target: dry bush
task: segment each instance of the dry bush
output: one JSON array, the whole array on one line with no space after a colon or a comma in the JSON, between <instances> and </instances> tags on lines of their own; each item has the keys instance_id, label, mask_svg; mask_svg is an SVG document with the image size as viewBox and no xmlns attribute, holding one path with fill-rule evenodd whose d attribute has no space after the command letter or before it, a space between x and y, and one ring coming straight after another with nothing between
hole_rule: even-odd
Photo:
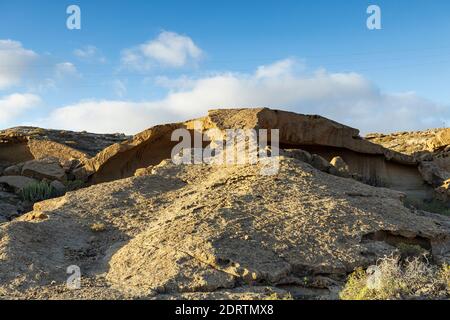
<instances>
[{"instance_id":1,"label":"dry bush","mask_svg":"<svg viewBox=\"0 0 450 320\"><path fill-rule=\"evenodd\" d=\"M107 228L105 224L100 222L95 222L97 223L93 223L90 227L91 231L96 232L102 232L106 231Z\"/></svg>"},{"instance_id":2,"label":"dry bush","mask_svg":"<svg viewBox=\"0 0 450 320\"><path fill-rule=\"evenodd\" d=\"M404 260L397 256L391 256L380 259L376 266L371 266L365 271L361 268L358 269L349 276L346 284L340 294L340 298L344 300L381 300L404 299L445 299L450 297L450 267L446 265L440 267L433 265L427 260L425 256L409 258Z\"/></svg>"},{"instance_id":3,"label":"dry bush","mask_svg":"<svg viewBox=\"0 0 450 320\"><path fill-rule=\"evenodd\" d=\"M282 294L280 294L275 292L273 293L272 293L268 296L263 299L264 300L293 300L293 298L291 294L290 293Z\"/></svg>"}]
</instances>

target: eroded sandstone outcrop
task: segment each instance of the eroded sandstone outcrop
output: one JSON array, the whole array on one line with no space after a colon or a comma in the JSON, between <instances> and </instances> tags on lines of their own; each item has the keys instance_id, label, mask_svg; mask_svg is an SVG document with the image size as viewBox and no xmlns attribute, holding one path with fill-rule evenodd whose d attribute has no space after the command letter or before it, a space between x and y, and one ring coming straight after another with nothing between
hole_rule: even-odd
<instances>
[{"instance_id":1,"label":"eroded sandstone outcrop","mask_svg":"<svg viewBox=\"0 0 450 320\"><path fill-rule=\"evenodd\" d=\"M156 126L147 130L124 142L110 146L93 158L88 160L83 168L78 169L77 177L87 179L92 183L98 183L133 176L137 169L157 164L164 158L169 158L173 147L177 142L171 141L171 134L175 129L184 128L194 131L194 121L201 123L201 129L203 133L210 129L217 129L224 133L228 129L268 129L279 129L280 147L284 149L301 149L322 157L328 162L338 155L346 163L351 174L358 176L364 181L373 185L384 186L407 192L411 191L428 193L428 187L424 185L423 179L417 168L418 162L415 158L383 147L363 139L359 135L359 131L320 116L304 115L264 108L254 109L229 109L211 110L206 117L181 123Z\"/></svg>"},{"instance_id":2,"label":"eroded sandstone outcrop","mask_svg":"<svg viewBox=\"0 0 450 320\"><path fill-rule=\"evenodd\" d=\"M35 141L46 142L52 142L59 145L68 147L79 152L79 155L84 154L90 157L94 156L102 150L112 144L126 140L128 137L123 134L100 134L84 132L78 132L63 130L44 129L35 127L17 127L4 130L0 130L0 140L3 142L31 142ZM52 151L41 150L40 152L46 153L46 156L52 156L47 153ZM49 145L48 149L52 149L52 145ZM70 149L65 149L62 151L66 152ZM78 154L76 153L69 155L72 156ZM34 152L39 153L35 148Z\"/></svg>"},{"instance_id":3,"label":"eroded sandstone outcrop","mask_svg":"<svg viewBox=\"0 0 450 320\"><path fill-rule=\"evenodd\" d=\"M442 169L450 172L450 129L430 129L425 131L403 132L388 134L370 134L365 137L365 139L389 149L409 155L414 158L419 162L431 162Z\"/></svg>"},{"instance_id":4,"label":"eroded sandstone outcrop","mask_svg":"<svg viewBox=\"0 0 450 320\"><path fill-rule=\"evenodd\" d=\"M60 130L50 130L32 127L17 127L0 131L0 191L11 196L16 201L4 202L5 197L0 198L0 221L8 221L30 209L31 204L17 196L24 188L39 181L44 181L50 185L56 195L62 194L65 190L77 188L81 185L81 181L77 181L73 171L80 166L89 158L111 144L125 140L127 136L119 134L95 134L84 132L75 132Z\"/></svg>"},{"instance_id":5,"label":"eroded sandstone outcrop","mask_svg":"<svg viewBox=\"0 0 450 320\"><path fill-rule=\"evenodd\" d=\"M82 298L93 299L148 298L152 299L263 298L273 295L300 298L335 298L347 275L356 268L372 265L381 257L398 251L406 245L420 247L437 263L450 262L450 218L405 205L407 194L422 196L435 188L444 202L450 197L447 169L437 163L438 155L446 152L447 135L443 133L436 139L431 134L422 138L412 153L402 154L400 148L385 148L378 138L362 139L357 130L322 117L259 108L212 110L205 117L180 123L155 126L129 139L120 135L101 135L23 128L0 132L0 164L3 174L0 178L0 296L11 298ZM172 131L183 127L193 135L195 130L217 129L222 135L229 129L280 129L279 171L274 175L261 175L263 163L238 165L176 165L170 160L172 149L179 141L171 141ZM23 214L18 192L31 182L47 181L62 194L76 181L82 179L90 183L90 187L68 192L64 196L36 203L32 211ZM66 288L67 266L79 266L82 273L82 287L79 291ZM424 146L435 148L432 152L417 149Z\"/></svg>"},{"instance_id":6,"label":"eroded sandstone outcrop","mask_svg":"<svg viewBox=\"0 0 450 320\"><path fill-rule=\"evenodd\" d=\"M93 156L108 146L112 144L126 140L128 137L121 134L96 134L84 132L76 132L60 130L52 130L33 127L17 127L0 131L0 173L5 168L11 165L31 160L49 157L55 157L61 160L77 159L83 161Z\"/></svg>"},{"instance_id":7,"label":"eroded sandstone outcrop","mask_svg":"<svg viewBox=\"0 0 450 320\"><path fill-rule=\"evenodd\" d=\"M448 184L447 182L450 177L450 129L446 128L442 129L432 129L424 131L407 132L403 132L388 134L369 134L366 139L390 149L407 154L414 158L419 164L418 168L425 182L430 186L434 188L434 198L445 203L439 205L450 209L449 197L447 196Z\"/></svg>"},{"instance_id":8,"label":"eroded sandstone outcrop","mask_svg":"<svg viewBox=\"0 0 450 320\"><path fill-rule=\"evenodd\" d=\"M91 183L105 182L132 176L137 169L160 163L163 160L171 157L171 150L178 143L170 140L173 131L179 128L186 128L185 124L175 124L159 125L146 130L136 135L132 138L124 142L111 145L100 152L93 158L86 161L84 166L75 171L75 175L80 179L87 179L89 176Z\"/></svg>"}]
</instances>

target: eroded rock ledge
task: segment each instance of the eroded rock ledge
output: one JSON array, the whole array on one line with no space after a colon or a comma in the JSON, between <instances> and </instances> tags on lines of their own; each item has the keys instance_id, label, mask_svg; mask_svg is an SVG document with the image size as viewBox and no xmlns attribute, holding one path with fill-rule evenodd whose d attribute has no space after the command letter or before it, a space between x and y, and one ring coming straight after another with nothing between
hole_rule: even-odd
<instances>
[{"instance_id":1,"label":"eroded rock ledge","mask_svg":"<svg viewBox=\"0 0 450 320\"><path fill-rule=\"evenodd\" d=\"M138 134L131 139L108 147L93 158L88 160L79 173L93 183L105 182L132 176L137 169L157 164L163 159L170 158L172 148L177 144L170 139L172 131L178 128L185 128L194 131L193 124L195 120L201 122L203 130L216 128L222 131L228 129L280 129L280 147L289 149L298 148L303 149L320 155L329 161L339 155L349 166L350 171L361 176L363 180L376 185L392 187L401 190L411 189L423 190L423 180L420 173L417 169L418 161L412 157L390 150L360 138L358 130L349 127L319 116L304 115L264 108L255 109L231 109L211 110L206 117L181 123L155 126Z\"/></svg>"}]
</instances>

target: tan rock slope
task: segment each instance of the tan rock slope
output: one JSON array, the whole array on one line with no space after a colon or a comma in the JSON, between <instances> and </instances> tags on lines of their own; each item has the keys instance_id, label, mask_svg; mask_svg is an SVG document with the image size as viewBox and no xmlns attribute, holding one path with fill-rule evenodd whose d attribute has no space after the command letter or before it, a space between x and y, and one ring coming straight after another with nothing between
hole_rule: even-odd
<instances>
[{"instance_id":1,"label":"tan rock slope","mask_svg":"<svg viewBox=\"0 0 450 320\"><path fill-rule=\"evenodd\" d=\"M9 297L30 298L134 298L263 297L275 292L282 294L289 292L295 297L334 297L336 288L355 267L371 265L380 257L391 252L401 243L418 245L432 252L435 259L442 261L450 259L450 218L408 209L401 202L402 194L388 189L372 187L358 182L324 173L297 159L280 157L280 172L275 176L261 176L259 165L236 166L176 165L167 160L152 169L152 174L97 185L67 194L63 197L35 204L35 212L0 226L0 294ZM83 275L82 289L73 291L65 288L66 268L71 265L79 265ZM105 225L103 230L91 229L94 223Z\"/></svg>"},{"instance_id":2,"label":"tan rock slope","mask_svg":"<svg viewBox=\"0 0 450 320\"><path fill-rule=\"evenodd\" d=\"M49 131L38 138L25 129L1 134L0 158L8 163L0 182L0 221L0 298L32 298L103 299L134 298L165 299L244 298L259 299L271 296L302 298L335 298L347 275L356 268L372 265L380 258L406 246L417 246L429 252L434 263L450 262L450 217L429 212L405 205L407 197L416 196L427 198L448 171L434 163L433 155L426 159L383 147L376 138L373 143L360 137L357 130L322 117L260 108L246 109L211 110L206 117L181 123L155 126L123 142L124 136L69 133L75 138L80 136L77 144L65 143L64 134ZM172 148L179 141L170 141L174 129L187 128L193 136L196 120L203 131L214 128L223 132L228 129L280 129L280 170L273 176L262 175L263 164L245 165L174 165L170 159ZM69 179L86 179L91 186L67 193L61 197L36 203L32 212L13 212L20 191L29 180L42 179L64 187ZM80 267L82 277L80 290L70 290L66 285L67 267ZM33 142L42 146L56 143L58 148L38 148L41 153L33 150ZM91 157L101 145L106 147Z\"/></svg>"}]
</instances>

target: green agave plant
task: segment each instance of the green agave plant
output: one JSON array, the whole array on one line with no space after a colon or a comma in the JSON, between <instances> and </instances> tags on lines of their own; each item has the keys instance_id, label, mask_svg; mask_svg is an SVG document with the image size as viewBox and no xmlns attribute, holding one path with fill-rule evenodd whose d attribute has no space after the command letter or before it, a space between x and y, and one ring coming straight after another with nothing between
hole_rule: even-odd
<instances>
[{"instance_id":1,"label":"green agave plant","mask_svg":"<svg viewBox=\"0 0 450 320\"><path fill-rule=\"evenodd\" d=\"M59 196L59 195L55 188L54 188L44 181L39 182L34 182L30 184L23 188L20 195L23 200L28 201L33 203L36 202L52 198Z\"/></svg>"}]
</instances>

